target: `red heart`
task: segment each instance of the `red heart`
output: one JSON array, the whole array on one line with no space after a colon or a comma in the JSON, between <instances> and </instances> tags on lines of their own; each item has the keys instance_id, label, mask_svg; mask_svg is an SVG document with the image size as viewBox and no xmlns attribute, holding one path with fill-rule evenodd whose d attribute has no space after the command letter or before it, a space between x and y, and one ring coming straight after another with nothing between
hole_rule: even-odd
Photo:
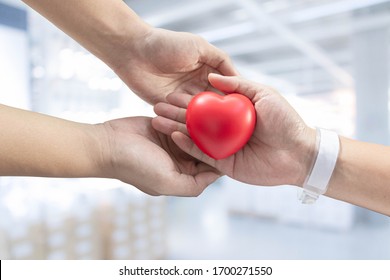
<instances>
[{"instance_id":1,"label":"red heart","mask_svg":"<svg viewBox=\"0 0 390 280\"><path fill-rule=\"evenodd\" d=\"M254 106L250 100L243 95L234 93L224 96L219 95L213 92L201 92L192 99L188 106L186 114L186 123L189 134L196 145L206 154L215 159L223 159L239 151L247 142L251 136L255 127L256 117Z\"/></svg>"}]
</instances>

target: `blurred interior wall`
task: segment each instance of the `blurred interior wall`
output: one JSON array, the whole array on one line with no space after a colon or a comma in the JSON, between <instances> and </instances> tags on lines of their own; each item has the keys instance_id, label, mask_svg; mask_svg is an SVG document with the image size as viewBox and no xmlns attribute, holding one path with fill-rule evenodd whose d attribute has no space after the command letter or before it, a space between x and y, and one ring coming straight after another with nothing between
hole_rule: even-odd
<instances>
[{"instance_id":1,"label":"blurred interior wall","mask_svg":"<svg viewBox=\"0 0 390 280\"><path fill-rule=\"evenodd\" d=\"M29 41L27 31L27 15L25 10L0 3L0 83L1 87L0 96L0 103L7 105L26 109L30 108L30 86L29 49Z\"/></svg>"}]
</instances>

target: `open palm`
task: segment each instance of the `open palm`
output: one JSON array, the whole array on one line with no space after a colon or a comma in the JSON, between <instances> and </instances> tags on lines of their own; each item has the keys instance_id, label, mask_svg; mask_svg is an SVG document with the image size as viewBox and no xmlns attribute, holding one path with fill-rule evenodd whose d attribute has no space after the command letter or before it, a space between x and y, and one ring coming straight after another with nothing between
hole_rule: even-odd
<instances>
[{"instance_id":1,"label":"open palm","mask_svg":"<svg viewBox=\"0 0 390 280\"><path fill-rule=\"evenodd\" d=\"M119 179L124 182L131 184L147 194L156 195L197 196L210 184L220 176L216 170L208 165L199 161L180 150L170 138L163 134L153 129L151 125L151 119L146 117L134 117L114 120L104 123L106 133L110 148L106 153L107 162L109 162L111 177Z\"/></svg>"}]
</instances>

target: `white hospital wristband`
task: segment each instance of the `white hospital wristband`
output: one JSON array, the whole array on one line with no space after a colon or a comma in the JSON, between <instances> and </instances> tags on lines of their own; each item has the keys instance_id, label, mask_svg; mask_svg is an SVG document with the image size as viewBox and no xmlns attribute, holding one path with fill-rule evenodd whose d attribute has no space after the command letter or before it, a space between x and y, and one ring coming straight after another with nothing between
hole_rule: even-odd
<instances>
[{"instance_id":1,"label":"white hospital wristband","mask_svg":"<svg viewBox=\"0 0 390 280\"><path fill-rule=\"evenodd\" d=\"M304 183L303 187L303 191L300 198L303 204L311 204L315 203L319 196L325 193L327 190L329 182L335 167L339 152L340 146L339 139L338 135L334 132L323 129L317 128L317 147L318 153L315 162L311 171L307 177Z\"/></svg>"}]
</instances>

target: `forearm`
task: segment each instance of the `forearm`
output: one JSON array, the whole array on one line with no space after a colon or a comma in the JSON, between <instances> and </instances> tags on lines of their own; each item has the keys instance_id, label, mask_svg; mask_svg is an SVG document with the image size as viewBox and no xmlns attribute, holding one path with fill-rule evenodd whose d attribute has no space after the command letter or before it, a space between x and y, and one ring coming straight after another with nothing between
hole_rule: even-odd
<instances>
[{"instance_id":1,"label":"forearm","mask_svg":"<svg viewBox=\"0 0 390 280\"><path fill-rule=\"evenodd\" d=\"M68 0L64 1L60 0L22 0L36 11L37 11L103 61L113 68L121 67L121 54L125 55L129 55L129 47L137 40L146 34L151 27L144 22L121 0Z\"/></svg>"},{"instance_id":2,"label":"forearm","mask_svg":"<svg viewBox=\"0 0 390 280\"><path fill-rule=\"evenodd\" d=\"M335 170L332 176L326 195L330 197L348 202L360 206L388 215L390 215L390 147L356 141L342 137L340 137L340 141L341 147Z\"/></svg>"},{"instance_id":3,"label":"forearm","mask_svg":"<svg viewBox=\"0 0 390 280\"><path fill-rule=\"evenodd\" d=\"M98 135L97 126L73 122L15 108L0 105L0 176L31 176L54 177L98 177L101 160L102 149Z\"/></svg>"}]
</instances>

